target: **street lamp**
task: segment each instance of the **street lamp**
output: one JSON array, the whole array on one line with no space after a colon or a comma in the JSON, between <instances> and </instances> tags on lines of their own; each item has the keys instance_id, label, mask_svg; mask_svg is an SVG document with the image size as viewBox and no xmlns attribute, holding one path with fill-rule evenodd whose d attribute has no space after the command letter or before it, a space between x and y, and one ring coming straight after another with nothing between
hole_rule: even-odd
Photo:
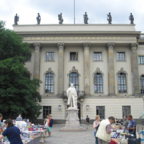
<instances>
[{"instance_id":1,"label":"street lamp","mask_svg":"<svg viewBox=\"0 0 144 144\"><path fill-rule=\"evenodd\" d=\"M58 105L59 112L61 109L61 105Z\"/></svg>"},{"instance_id":2,"label":"street lamp","mask_svg":"<svg viewBox=\"0 0 144 144\"><path fill-rule=\"evenodd\" d=\"M89 105L86 105L86 109L88 110L89 109Z\"/></svg>"}]
</instances>

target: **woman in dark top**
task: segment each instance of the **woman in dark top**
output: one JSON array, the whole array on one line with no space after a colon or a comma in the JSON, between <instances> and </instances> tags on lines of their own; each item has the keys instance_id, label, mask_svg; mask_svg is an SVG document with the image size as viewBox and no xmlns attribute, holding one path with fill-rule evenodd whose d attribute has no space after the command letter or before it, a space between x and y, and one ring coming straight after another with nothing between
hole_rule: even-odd
<instances>
[{"instance_id":1,"label":"woman in dark top","mask_svg":"<svg viewBox=\"0 0 144 144\"><path fill-rule=\"evenodd\" d=\"M9 119L5 121L4 124L6 128L6 129L2 134L1 136L0 134L0 139L4 138L6 135L7 137L10 142L10 144L23 144L21 138L22 140L22 137L19 129L13 125L12 121L13 120Z\"/></svg>"}]
</instances>

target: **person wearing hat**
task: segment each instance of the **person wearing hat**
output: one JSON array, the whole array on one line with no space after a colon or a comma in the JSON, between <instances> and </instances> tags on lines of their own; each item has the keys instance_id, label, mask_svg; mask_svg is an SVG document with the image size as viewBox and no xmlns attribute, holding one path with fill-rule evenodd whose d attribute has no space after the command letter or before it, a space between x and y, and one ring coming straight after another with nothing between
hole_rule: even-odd
<instances>
[{"instance_id":1,"label":"person wearing hat","mask_svg":"<svg viewBox=\"0 0 144 144\"><path fill-rule=\"evenodd\" d=\"M52 116L50 113L48 116L49 121L48 124L48 128L47 129L49 137L51 137L51 130L53 125L53 121Z\"/></svg>"}]
</instances>

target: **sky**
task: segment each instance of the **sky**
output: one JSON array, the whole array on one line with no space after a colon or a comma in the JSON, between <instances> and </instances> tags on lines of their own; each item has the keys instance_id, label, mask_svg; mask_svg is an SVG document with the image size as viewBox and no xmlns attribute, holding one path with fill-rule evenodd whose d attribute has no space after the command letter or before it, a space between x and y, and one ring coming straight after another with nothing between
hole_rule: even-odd
<instances>
[{"instance_id":1,"label":"sky","mask_svg":"<svg viewBox=\"0 0 144 144\"><path fill-rule=\"evenodd\" d=\"M27 24L35 24L37 23L36 19L37 15L37 13L40 13L41 17L41 24L58 24L58 14L62 13L64 21L63 24L73 24L74 22L74 0L0 0L0 20L2 20L6 22L6 28L11 29L13 29L14 19L14 15L18 14L20 19L19 20L18 24L20 25ZM142 31L143 34L144 32L144 0L75 0L75 23L78 24L83 24L83 16L85 12L87 12L89 19L88 23L91 24L107 24L107 15L110 11L111 12L112 18L112 24L130 24L129 17L130 13L132 13L134 17L134 22L136 25L136 30L138 31Z\"/></svg>"}]
</instances>

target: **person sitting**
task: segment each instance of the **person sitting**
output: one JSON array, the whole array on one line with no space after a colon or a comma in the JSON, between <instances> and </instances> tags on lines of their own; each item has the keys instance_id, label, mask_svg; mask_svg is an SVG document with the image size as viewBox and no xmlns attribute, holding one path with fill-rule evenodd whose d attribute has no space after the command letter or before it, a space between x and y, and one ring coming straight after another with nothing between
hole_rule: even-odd
<instances>
[{"instance_id":1,"label":"person sitting","mask_svg":"<svg viewBox=\"0 0 144 144\"><path fill-rule=\"evenodd\" d=\"M23 144L22 140L22 136L19 129L13 125L13 123L11 119L9 119L5 121L4 124L6 128L6 129L2 134L1 136L0 134L0 140L3 139L6 135L7 137L10 142L10 144Z\"/></svg>"}]
</instances>

